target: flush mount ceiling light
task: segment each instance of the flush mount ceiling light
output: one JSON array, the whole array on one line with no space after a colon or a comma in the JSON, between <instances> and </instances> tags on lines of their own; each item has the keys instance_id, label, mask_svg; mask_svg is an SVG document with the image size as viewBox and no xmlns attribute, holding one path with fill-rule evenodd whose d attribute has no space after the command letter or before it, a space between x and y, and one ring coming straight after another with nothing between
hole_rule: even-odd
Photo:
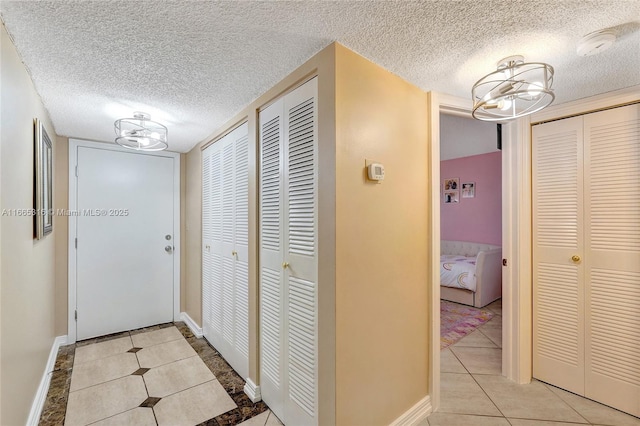
<instances>
[{"instance_id":1,"label":"flush mount ceiling light","mask_svg":"<svg viewBox=\"0 0 640 426\"><path fill-rule=\"evenodd\" d=\"M474 118L485 121L504 121L518 118L538 111L551 104L555 97L551 89L554 71L550 65L543 63L525 63L523 57L518 55L505 58L498 62L497 71L487 75L474 84L472 89L473 109L472 114Z\"/></svg>"},{"instance_id":2,"label":"flush mount ceiling light","mask_svg":"<svg viewBox=\"0 0 640 426\"><path fill-rule=\"evenodd\" d=\"M125 118L116 120L114 124L116 136L115 142L120 145L126 148L142 151L159 151L164 150L168 147L167 140L167 128L161 124L150 120L150 115L143 112L133 112L133 118Z\"/></svg>"}]
</instances>

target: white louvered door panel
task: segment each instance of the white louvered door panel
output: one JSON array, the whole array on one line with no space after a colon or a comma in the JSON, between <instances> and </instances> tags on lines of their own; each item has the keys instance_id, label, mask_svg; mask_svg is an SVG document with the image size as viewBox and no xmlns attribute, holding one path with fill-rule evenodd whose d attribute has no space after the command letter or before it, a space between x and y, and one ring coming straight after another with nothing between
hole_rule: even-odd
<instances>
[{"instance_id":1,"label":"white louvered door panel","mask_svg":"<svg viewBox=\"0 0 640 426\"><path fill-rule=\"evenodd\" d=\"M205 337L242 377L248 377L248 162L248 125L244 123L208 148L211 152L210 159L210 200L203 199L203 208L210 205L211 239L209 249L205 244L203 258L209 252L210 263L203 266L203 283L206 276L212 282L210 295L203 298L203 313L209 311L208 320L209 326L205 328ZM203 186L205 177L203 164ZM203 225L206 217L203 211Z\"/></svg>"},{"instance_id":2,"label":"white louvered door panel","mask_svg":"<svg viewBox=\"0 0 640 426\"><path fill-rule=\"evenodd\" d=\"M210 335L212 326L211 321L211 313L213 292L212 271L213 267L210 248L212 236L212 209L211 186L211 155L215 147L211 146L203 151L202 156L202 241L202 286L203 290L202 307L202 311L203 331L205 335Z\"/></svg>"},{"instance_id":3,"label":"white louvered door panel","mask_svg":"<svg viewBox=\"0 0 640 426\"><path fill-rule=\"evenodd\" d=\"M298 425L317 424L317 198L317 79L313 79L286 96L284 106L285 116L284 175L285 179L284 208L284 245L285 261L290 265L285 272L286 302L285 317L287 321L286 350L287 382L285 400L285 418L288 423Z\"/></svg>"},{"instance_id":4,"label":"white louvered door panel","mask_svg":"<svg viewBox=\"0 0 640 426\"><path fill-rule=\"evenodd\" d=\"M249 328L248 311L249 298L248 293L248 273L249 269L248 261L249 185L249 160L248 127L246 123L238 128L238 133L234 135L235 169L235 252L235 314L234 330L235 340L235 348L241 363L245 365L242 377L248 377Z\"/></svg>"},{"instance_id":5,"label":"white louvered door panel","mask_svg":"<svg viewBox=\"0 0 640 426\"><path fill-rule=\"evenodd\" d=\"M282 270L283 246L282 238L283 226L282 202L283 186L282 172L283 116L283 99L279 99L259 113L260 141L260 207L259 211L260 231L260 328L260 381L262 398L276 415L285 422L284 410L284 315Z\"/></svg>"},{"instance_id":6,"label":"white louvered door panel","mask_svg":"<svg viewBox=\"0 0 640 426\"><path fill-rule=\"evenodd\" d=\"M533 342L533 376L541 380L552 383L576 393L584 394L584 267L572 260L572 255L580 255L583 244L583 216L582 117L576 117L533 127L532 139L533 209L533 313L534 317Z\"/></svg>"},{"instance_id":7,"label":"white louvered door panel","mask_svg":"<svg viewBox=\"0 0 640 426\"><path fill-rule=\"evenodd\" d=\"M234 149L232 135L230 133L222 139L222 233L223 283L222 303L223 313L223 321L222 336L224 341L220 343L218 349L225 358L229 361L229 353L234 344L233 324L234 320L234 263L235 259L232 253L234 249L235 215L234 203L235 199L234 165Z\"/></svg>"},{"instance_id":8,"label":"white louvered door panel","mask_svg":"<svg viewBox=\"0 0 640 426\"><path fill-rule=\"evenodd\" d=\"M584 116L585 160L585 207L586 233L585 243L586 295L587 318L586 323L586 396L640 417L640 105L631 105Z\"/></svg>"}]
</instances>

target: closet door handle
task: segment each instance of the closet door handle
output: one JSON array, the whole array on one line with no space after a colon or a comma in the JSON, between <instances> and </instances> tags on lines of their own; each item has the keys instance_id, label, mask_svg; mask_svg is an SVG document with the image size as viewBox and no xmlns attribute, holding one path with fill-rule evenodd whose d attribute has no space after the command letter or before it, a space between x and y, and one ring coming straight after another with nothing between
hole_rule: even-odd
<instances>
[{"instance_id":1,"label":"closet door handle","mask_svg":"<svg viewBox=\"0 0 640 426\"><path fill-rule=\"evenodd\" d=\"M235 250L231 252L232 256L236 256L237 254L237 250L236 252Z\"/></svg>"},{"instance_id":2,"label":"closet door handle","mask_svg":"<svg viewBox=\"0 0 640 426\"><path fill-rule=\"evenodd\" d=\"M581 261L581 257L578 255L573 255L571 259L573 262L577 263Z\"/></svg>"},{"instance_id":3,"label":"closet door handle","mask_svg":"<svg viewBox=\"0 0 640 426\"><path fill-rule=\"evenodd\" d=\"M283 269L285 269L289 267L289 263L287 262L283 262L282 265Z\"/></svg>"}]
</instances>

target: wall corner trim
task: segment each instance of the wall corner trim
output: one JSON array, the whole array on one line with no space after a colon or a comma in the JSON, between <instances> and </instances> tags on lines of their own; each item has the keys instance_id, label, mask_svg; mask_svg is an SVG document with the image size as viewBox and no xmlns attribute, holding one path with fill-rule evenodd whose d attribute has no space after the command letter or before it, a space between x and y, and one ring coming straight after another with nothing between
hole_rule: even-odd
<instances>
[{"instance_id":1,"label":"wall corner trim","mask_svg":"<svg viewBox=\"0 0 640 426\"><path fill-rule=\"evenodd\" d=\"M63 335L64 336L58 336L54 339L44 372L33 401L26 424L28 426L38 426L44 403L45 403L51 380L51 377L54 369L58 351L60 347L66 345L68 341L67 336Z\"/></svg>"},{"instance_id":2,"label":"wall corner trim","mask_svg":"<svg viewBox=\"0 0 640 426\"><path fill-rule=\"evenodd\" d=\"M399 417L389 425L392 426L413 426L417 425L428 417L433 411L431 403L431 399L430 395L427 395Z\"/></svg>"},{"instance_id":3,"label":"wall corner trim","mask_svg":"<svg viewBox=\"0 0 640 426\"><path fill-rule=\"evenodd\" d=\"M255 403L262 400L260 386L256 385L250 378L246 378L246 383L243 389L245 393L253 403Z\"/></svg>"},{"instance_id":4,"label":"wall corner trim","mask_svg":"<svg viewBox=\"0 0 640 426\"><path fill-rule=\"evenodd\" d=\"M202 338L203 336L203 332L202 328L198 326L194 320L185 312L181 312L180 314L180 318L189 328L194 335L198 338Z\"/></svg>"}]
</instances>

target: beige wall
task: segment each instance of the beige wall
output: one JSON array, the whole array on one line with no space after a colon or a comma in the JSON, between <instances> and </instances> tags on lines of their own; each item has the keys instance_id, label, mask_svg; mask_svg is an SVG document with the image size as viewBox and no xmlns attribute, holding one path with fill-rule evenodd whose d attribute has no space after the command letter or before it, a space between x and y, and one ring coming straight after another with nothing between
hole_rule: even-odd
<instances>
[{"instance_id":1,"label":"beige wall","mask_svg":"<svg viewBox=\"0 0 640 426\"><path fill-rule=\"evenodd\" d=\"M342 46L338 46L336 64L336 295L337 423L341 425L381 425L390 423L428 394L429 320L428 248L428 112L427 97L424 92ZM365 177L365 158L381 162L385 167L385 181L380 184L368 182Z\"/></svg>"},{"instance_id":2,"label":"beige wall","mask_svg":"<svg viewBox=\"0 0 640 426\"><path fill-rule=\"evenodd\" d=\"M2 216L0 223L1 233L0 255L2 262L0 294L1 312L1 400L2 411L0 421L2 425L25 425L35 393L43 374L49 353L55 337L55 242L60 231L54 224L54 232L38 242L33 237L33 217ZM54 143L54 155L58 146L54 129L28 74L3 26L1 32L1 106L0 161L1 209L33 208L34 178L33 120L38 117L44 124ZM54 164L54 176L60 172Z\"/></svg>"}]
</instances>

